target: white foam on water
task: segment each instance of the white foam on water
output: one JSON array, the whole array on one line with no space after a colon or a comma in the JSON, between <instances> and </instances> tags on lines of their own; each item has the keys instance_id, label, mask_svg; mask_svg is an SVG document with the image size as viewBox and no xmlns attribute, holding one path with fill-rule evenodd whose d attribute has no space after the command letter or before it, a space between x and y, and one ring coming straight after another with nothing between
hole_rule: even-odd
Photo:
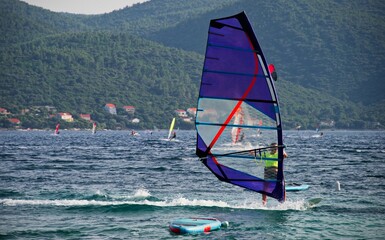
<instances>
[{"instance_id":1,"label":"white foam on water","mask_svg":"<svg viewBox=\"0 0 385 240\"><path fill-rule=\"evenodd\" d=\"M204 200L196 199L190 200L186 198L182 197L180 197L175 199L174 199L167 203L165 203L169 206L194 206L213 207L229 207L231 206L227 203L223 201L208 200Z\"/></svg>"},{"instance_id":2,"label":"white foam on water","mask_svg":"<svg viewBox=\"0 0 385 240\"><path fill-rule=\"evenodd\" d=\"M150 191L144 188L141 188L137 190L134 193L134 197L137 198L145 198L151 196L150 192L148 192Z\"/></svg>"},{"instance_id":3,"label":"white foam on water","mask_svg":"<svg viewBox=\"0 0 385 240\"><path fill-rule=\"evenodd\" d=\"M261 202L254 202L248 201L237 203L229 203L219 200L190 199L183 197L178 197L170 200L158 201L145 200L137 201L110 201L88 200L70 200L66 199L50 200L38 200L16 199L4 199L0 200L0 204L7 206L30 205L64 206L68 207L73 206L106 206L129 205L145 205L162 207L185 206L191 206L228 208L237 209L245 209L268 210L276 210L280 211L291 210L305 210L310 208L305 200L289 201L282 203L275 202L264 207ZM150 194L146 189L137 191L138 196L144 196Z\"/></svg>"},{"instance_id":4,"label":"white foam on water","mask_svg":"<svg viewBox=\"0 0 385 240\"><path fill-rule=\"evenodd\" d=\"M140 188L138 189L133 191L132 194L128 195L107 195L113 199L120 200L137 200L144 199L151 196L151 195L150 191L144 188Z\"/></svg>"},{"instance_id":5,"label":"white foam on water","mask_svg":"<svg viewBox=\"0 0 385 240\"><path fill-rule=\"evenodd\" d=\"M95 190L95 195L100 196L101 196L105 197L107 195L100 190Z\"/></svg>"}]
</instances>

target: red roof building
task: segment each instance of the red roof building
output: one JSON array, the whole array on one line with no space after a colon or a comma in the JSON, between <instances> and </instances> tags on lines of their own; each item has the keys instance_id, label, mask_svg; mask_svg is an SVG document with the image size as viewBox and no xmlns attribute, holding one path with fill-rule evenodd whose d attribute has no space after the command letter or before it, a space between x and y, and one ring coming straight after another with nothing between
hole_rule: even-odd
<instances>
[{"instance_id":1,"label":"red roof building","mask_svg":"<svg viewBox=\"0 0 385 240\"><path fill-rule=\"evenodd\" d=\"M7 120L14 124L20 124L21 122L19 119L15 118L11 118Z\"/></svg>"},{"instance_id":2,"label":"red roof building","mask_svg":"<svg viewBox=\"0 0 385 240\"><path fill-rule=\"evenodd\" d=\"M8 110L4 108L0 108L0 114L6 115L11 113L9 112L8 111Z\"/></svg>"},{"instance_id":3,"label":"red roof building","mask_svg":"<svg viewBox=\"0 0 385 240\"><path fill-rule=\"evenodd\" d=\"M104 108L108 113L116 115L117 114L116 109L116 108L115 104L109 103L107 103Z\"/></svg>"},{"instance_id":4,"label":"red roof building","mask_svg":"<svg viewBox=\"0 0 385 240\"><path fill-rule=\"evenodd\" d=\"M197 108L195 108L191 107L193 108L188 108L187 111L187 113L191 116L195 117L196 116Z\"/></svg>"},{"instance_id":5,"label":"red roof building","mask_svg":"<svg viewBox=\"0 0 385 240\"><path fill-rule=\"evenodd\" d=\"M123 108L127 113L134 114L135 112L135 107L133 106L123 106Z\"/></svg>"},{"instance_id":6,"label":"red roof building","mask_svg":"<svg viewBox=\"0 0 385 240\"><path fill-rule=\"evenodd\" d=\"M91 115L89 114L80 114L80 118L86 120L91 121Z\"/></svg>"}]
</instances>

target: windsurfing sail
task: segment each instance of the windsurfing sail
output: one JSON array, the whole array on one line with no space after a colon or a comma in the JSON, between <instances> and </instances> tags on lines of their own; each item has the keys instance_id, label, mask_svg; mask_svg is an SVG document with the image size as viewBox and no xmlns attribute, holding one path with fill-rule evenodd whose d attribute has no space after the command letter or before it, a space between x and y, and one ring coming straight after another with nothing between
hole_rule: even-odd
<instances>
[{"instance_id":1,"label":"windsurfing sail","mask_svg":"<svg viewBox=\"0 0 385 240\"><path fill-rule=\"evenodd\" d=\"M59 125L59 122L56 126L54 134L59 134L60 123Z\"/></svg>"},{"instance_id":2,"label":"windsurfing sail","mask_svg":"<svg viewBox=\"0 0 385 240\"><path fill-rule=\"evenodd\" d=\"M96 122L93 122L92 129L92 134L95 134L96 132Z\"/></svg>"},{"instance_id":3,"label":"windsurfing sail","mask_svg":"<svg viewBox=\"0 0 385 240\"><path fill-rule=\"evenodd\" d=\"M173 118L172 122L171 122L169 130L168 139L171 139L171 134L172 134L175 123L175 118Z\"/></svg>"},{"instance_id":4,"label":"windsurfing sail","mask_svg":"<svg viewBox=\"0 0 385 240\"><path fill-rule=\"evenodd\" d=\"M199 95L195 124L197 132L196 154L207 168L220 180L275 198L281 202L285 201L285 184L283 170L283 147L281 121L278 101L272 76L263 53L247 17L245 12L233 16L211 20L208 33L208 37ZM246 136L247 144L232 146L231 132L237 127ZM266 176L264 170L268 162L274 162L278 167L273 176ZM273 157L270 153L272 143L278 144L278 154ZM240 111L248 113L243 115L243 120L238 122L233 120ZM257 129L263 130L263 134L257 138Z\"/></svg>"}]
</instances>

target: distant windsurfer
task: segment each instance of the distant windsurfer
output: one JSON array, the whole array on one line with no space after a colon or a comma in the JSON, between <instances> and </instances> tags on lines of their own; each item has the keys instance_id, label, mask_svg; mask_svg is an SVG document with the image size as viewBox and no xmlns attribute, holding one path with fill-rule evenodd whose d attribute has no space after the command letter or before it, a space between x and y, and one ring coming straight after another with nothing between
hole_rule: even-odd
<instances>
[{"instance_id":1,"label":"distant windsurfer","mask_svg":"<svg viewBox=\"0 0 385 240\"><path fill-rule=\"evenodd\" d=\"M278 170L278 161L276 160L265 160L264 175L264 179L276 179L276 177ZM271 143L270 146L270 151L268 152L264 152L263 155L264 158L277 159L278 159L278 144L276 143ZM262 194L262 204L265 206L267 203L267 196L266 194ZM287 156L286 152L284 150L283 155L285 159Z\"/></svg>"},{"instance_id":2,"label":"distant windsurfer","mask_svg":"<svg viewBox=\"0 0 385 240\"><path fill-rule=\"evenodd\" d=\"M55 133L53 134L60 134L59 127L60 129L60 125L59 122L56 126Z\"/></svg>"},{"instance_id":3,"label":"distant windsurfer","mask_svg":"<svg viewBox=\"0 0 385 240\"><path fill-rule=\"evenodd\" d=\"M170 140L176 139L176 133L175 130L169 140L172 141Z\"/></svg>"},{"instance_id":4,"label":"distant windsurfer","mask_svg":"<svg viewBox=\"0 0 385 240\"><path fill-rule=\"evenodd\" d=\"M262 134L262 132L259 128L257 131L257 136L261 136Z\"/></svg>"},{"instance_id":5,"label":"distant windsurfer","mask_svg":"<svg viewBox=\"0 0 385 240\"><path fill-rule=\"evenodd\" d=\"M243 139L244 141L245 136L244 132L242 132L240 136L239 142L243 142Z\"/></svg>"}]
</instances>

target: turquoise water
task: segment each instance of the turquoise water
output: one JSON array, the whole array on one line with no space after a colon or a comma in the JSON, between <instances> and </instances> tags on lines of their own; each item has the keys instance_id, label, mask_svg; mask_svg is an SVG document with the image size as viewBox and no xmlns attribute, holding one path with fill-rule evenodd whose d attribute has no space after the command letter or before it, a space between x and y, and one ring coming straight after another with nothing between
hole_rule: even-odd
<instances>
[{"instance_id":1,"label":"turquoise water","mask_svg":"<svg viewBox=\"0 0 385 240\"><path fill-rule=\"evenodd\" d=\"M85 131L63 131L58 137L47 131L0 131L0 239L383 239L385 235L385 147L385 132L353 131L326 131L322 139L311 132L284 131L284 140L289 157L285 163L285 177L288 182L299 182L309 184L310 188L303 192L288 192L285 204L279 204L271 198L266 207L261 206L261 195L218 181L195 157L195 131L178 131L177 142L166 142L167 131L141 131L140 136L132 137L129 131L100 131L94 135ZM211 233L194 236L178 236L168 232L168 222L174 218L204 216L214 217L230 223L229 227ZM307 207L306 200L322 196L322 201L313 208ZM336 190L336 181L340 181L341 191Z\"/></svg>"}]
</instances>

